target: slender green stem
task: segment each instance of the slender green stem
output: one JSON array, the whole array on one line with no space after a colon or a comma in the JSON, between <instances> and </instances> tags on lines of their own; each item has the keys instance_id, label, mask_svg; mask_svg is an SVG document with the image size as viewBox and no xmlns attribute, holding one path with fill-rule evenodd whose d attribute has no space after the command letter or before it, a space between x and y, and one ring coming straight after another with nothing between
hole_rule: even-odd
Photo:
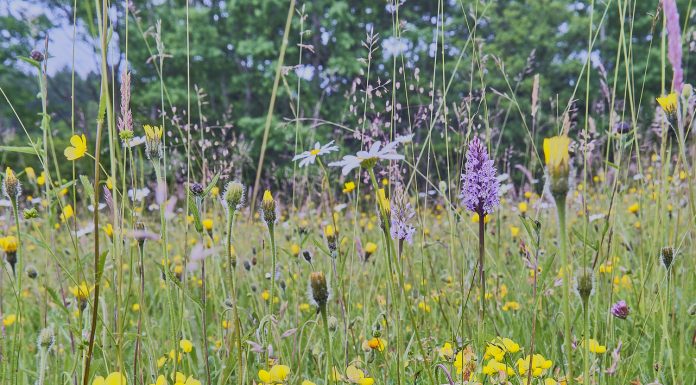
<instances>
[{"instance_id":1,"label":"slender green stem","mask_svg":"<svg viewBox=\"0 0 696 385\"><path fill-rule=\"evenodd\" d=\"M333 377L328 374L331 372L333 364L333 360L331 344L331 339L328 322L327 312L326 305L324 305L319 308L322 319L323 326L325 333L325 347L327 354L327 358L325 372L325 384L333 383Z\"/></svg>"},{"instance_id":2,"label":"slender green stem","mask_svg":"<svg viewBox=\"0 0 696 385\"><path fill-rule=\"evenodd\" d=\"M583 378L583 382L592 383L589 376L590 368L590 352L589 343L590 339L589 328L590 319L589 314L589 298L583 301L583 310L584 320L583 324L584 346L584 363Z\"/></svg>"},{"instance_id":3,"label":"slender green stem","mask_svg":"<svg viewBox=\"0 0 696 385\"><path fill-rule=\"evenodd\" d=\"M555 198L557 209L558 222L560 241L560 252L563 265L563 301L564 323L564 346L566 354L567 365L566 374L566 380L568 385L573 385L574 381L573 374L571 334L571 309L570 311L571 283L572 271L570 259L567 252L566 205L566 198L564 194L561 196L556 196Z\"/></svg>"},{"instance_id":4,"label":"slender green stem","mask_svg":"<svg viewBox=\"0 0 696 385\"><path fill-rule=\"evenodd\" d=\"M237 379L238 385L243 385L243 355L241 341L241 327L239 318L236 289L235 262L233 258L231 250L232 244L232 232L236 209L232 207L228 208L227 227L226 250L228 261L227 268L228 272L227 273L229 281L231 295L231 299L233 304L233 321L235 326L234 337L237 353Z\"/></svg>"}]
</instances>

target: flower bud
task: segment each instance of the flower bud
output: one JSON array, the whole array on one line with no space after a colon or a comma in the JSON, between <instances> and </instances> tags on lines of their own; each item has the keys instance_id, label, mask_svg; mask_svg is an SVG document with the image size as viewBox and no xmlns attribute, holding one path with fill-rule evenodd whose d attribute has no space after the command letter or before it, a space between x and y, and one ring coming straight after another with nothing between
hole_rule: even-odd
<instances>
[{"instance_id":1,"label":"flower bud","mask_svg":"<svg viewBox=\"0 0 696 385\"><path fill-rule=\"evenodd\" d=\"M38 50L32 50L30 54L31 59L35 60L35 61L40 63L41 62L44 60L44 56L43 53Z\"/></svg>"},{"instance_id":2,"label":"flower bud","mask_svg":"<svg viewBox=\"0 0 696 385\"><path fill-rule=\"evenodd\" d=\"M544 139L543 146L545 157L545 161L549 178L549 186L554 198L562 197L564 198L568 191L568 177L570 168L569 165L569 148L570 140L567 136L563 135Z\"/></svg>"},{"instance_id":3,"label":"flower bud","mask_svg":"<svg viewBox=\"0 0 696 385\"><path fill-rule=\"evenodd\" d=\"M203 194L204 190L204 187L199 183L192 183L189 188L191 194L197 197L199 197Z\"/></svg>"},{"instance_id":4,"label":"flower bud","mask_svg":"<svg viewBox=\"0 0 696 385\"><path fill-rule=\"evenodd\" d=\"M612 305L611 310L612 315L620 319L626 319L630 313L630 309L627 305L625 301L621 300Z\"/></svg>"},{"instance_id":5,"label":"flower bud","mask_svg":"<svg viewBox=\"0 0 696 385\"><path fill-rule=\"evenodd\" d=\"M270 191L266 190L264 193L261 205L261 208L264 220L269 227L273 225L277 221L276 206L276 202L273 197Z\"/></svg>"},{"instance_id":6,"label":"flower bud","mask_svg":"<svg viewBox=\"0 0 696 385\"><path fill-rule=\"evenodd\" d=\"M15 204L21 193L21 185L19 181L11 168L7 166L6 171L5 178L3 182L3 192L6 197Z\"/></svg>"},{"instance_id":7,"label":"flower bud","mask_svg":"<svg viewBox=\"0 0 696 385\"><path fill-rule=\"evenodd\" d=\"M329 296L329 291L327 283L325 276L323 272L313 272L310 276L310 284L312 299L320 309L325 309Z\"/></svg>"},{"instance_id":8,"label":"flower bud","mask_svg":"<svg viewBox=\"0 0 696 385\"><path fill-rule=\"evenodd\" d=\"M244 199L244 188L243 184L237 181L231 181L226 184L225 191L223 197L223 201L225 202L227 209L233 211L239 209L243 205Z\"/></svg>"},{"instance_id":9,"label":"flower bud","mask_svg":"<svg viewBox=\"0 0 696 385\"><path fill-rule=\"evenodd\" d=\"M583 301L583 303L587 303L588 299L592 294L594 289L593 274L591 269L587 268L582 270L579 275L577 279L577 284L576 289L579 295Z\"/></svg>"}]
</instances>

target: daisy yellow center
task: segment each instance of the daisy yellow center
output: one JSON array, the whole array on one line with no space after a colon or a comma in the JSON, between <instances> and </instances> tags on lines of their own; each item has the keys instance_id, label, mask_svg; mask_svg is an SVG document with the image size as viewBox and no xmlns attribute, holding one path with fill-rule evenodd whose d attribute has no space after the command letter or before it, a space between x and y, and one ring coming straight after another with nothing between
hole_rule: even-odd
<instances>
[{"instance_id":1,"label":"daisy yellow center","mask_svg":"<svg viewBox=\"0 0 696 385\"><path fill-rule=\"evenodd\" d=\"M320 153L320 149L313 149L309 151L311 155L315 156L319 154Z\"/></svg>"}]
</instances>

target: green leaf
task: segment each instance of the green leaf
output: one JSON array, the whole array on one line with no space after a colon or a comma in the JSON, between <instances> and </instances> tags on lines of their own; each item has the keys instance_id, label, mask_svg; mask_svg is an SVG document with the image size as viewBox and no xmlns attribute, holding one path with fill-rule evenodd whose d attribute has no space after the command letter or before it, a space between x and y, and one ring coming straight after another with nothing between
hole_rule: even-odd
<instances>
[{"instance_id":1,"label":"green leaf","mask_svg":"<svg viewBox=\"0 0 696 385\"><path fill-rule=\"evenodd\" d=\"M33 155L37 155L38 157L37 151L34 147L28 146L0 146L0 152L10 152L26 154Z\"/></svg>"},{"instance_id":2,"label":"green leaf","mask_svg":"<svg viewBox=\"0 0 696 385\"><path fill-rule=\"evenodd\" d=\"M37 61L29 57L21 56L18 57L18 58L23 61L31 65L37 69L40 70L40 63Z\"/></svg>"},{"instance_id":3,"label":"green leaf","mask_svg":"<svg viewBox=\"0 0 696 385\"><path fill-rule=\"evenodd\" d=\"M199 209L195 199L191 193L187 191L187 197L189 208L190 213L194 218L194 224L197 232L202 233L203 231L203 226L201 220Z\"/></svg>"},{"instance_id":4,"label":"green leaf","mask_svg":"<svg viewBox=\"0 0 696 385\"><path fill-rule=\"evenodd\" d=\"M220 175L219 171L213 178L206 188L203 193L203 197L207 197L213 187L215 187L220 176Z\"/></svg>"},{"instance_id":5,"label":"green leaf","mask_svg":"<svg viewBox=\"0 0 696 385\"><path fill-rule=\"evenodd\" d=\"M87 176L83 175L80 175L80 180L82 184L85 191L89 197L92 203L96 208L96 204L94 200L95 194L93 187L89 180Z\"/></svg>"}]
</instances>

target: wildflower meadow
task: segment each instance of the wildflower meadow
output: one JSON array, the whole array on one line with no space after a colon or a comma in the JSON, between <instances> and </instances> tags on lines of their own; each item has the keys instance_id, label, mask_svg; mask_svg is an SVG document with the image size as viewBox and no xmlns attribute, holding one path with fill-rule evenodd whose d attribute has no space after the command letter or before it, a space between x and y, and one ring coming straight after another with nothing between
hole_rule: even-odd
<instances>
[{"instance_id":1,"label":"wildflower meadow","mask_svg":"<svg viewBox=\"0 0 696 385\"><path fill-rule=\"evenodd\" d=\"M0 0L0 157L2 193L0 197L0 385L442 385L696 385L696 143L692 129L696 108L696 61L689 56L696 48L696 13L691 1L663 0L382 0L96 1Z\"/></svg>"}]
</instances>

